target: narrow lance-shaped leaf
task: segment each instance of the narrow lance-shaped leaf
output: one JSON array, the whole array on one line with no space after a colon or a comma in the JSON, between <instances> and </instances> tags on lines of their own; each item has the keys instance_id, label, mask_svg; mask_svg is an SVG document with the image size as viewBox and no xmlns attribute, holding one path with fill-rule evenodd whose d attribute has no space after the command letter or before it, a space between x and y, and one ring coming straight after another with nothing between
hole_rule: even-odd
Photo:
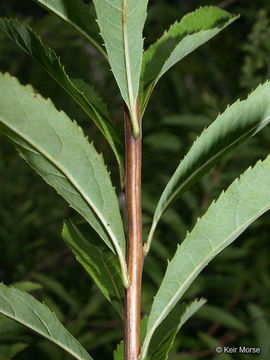
<instances>
[{"instance_id":1,"label":"narrow lance-shaped leaf","mask_svg":"<svg viewBox=\"0 0 270 360\"><path fill-rule=\"evenodd\" d=\"M189 318L195 314L206 302L206 299L196 299L188 304L182 303L178 304L173 310L160 325L155 332L151 340L149 348L147 352L147 359L152 360L168 360L168 355L173 345L176 336L178 332Z\"/></svg>"},{"instance_id":2,"label":"narrow lance-shaped leaf","mask_svg":"<svg viewBox=\"0 0 270 360\"><path fill-rule=\"evenodd\" d=\"M222 114L203 132L195 142L188 153L178 167L164 190L159 201L153 217L153 221L146 245L146 251L148 252L157 225L162 215L169 205L188 189L189 187L197 181L206 173L223 157L230 151L258 132L270 122L270 82L264 84L259 86L246 100L238 101L231 106Z\"/></svg>"},{"instance_id":3,"label":"narrow lance-shaped leaf","mask_svg":"<svg viewBox=\"0 0 270 360\"><path fill-rule=\"evenodd\" d=\"M89 5L85 4L83 0L32 0L37 3L50 12L56 15L65 22L74 28L78 33L92 44L107 61L108 61L107 55L102 46L100 39L98 35L98 27L96 23L95 18L91 12Z\"/></svg>"},{"instance_id":4,"label":"narrow lance-shaped leaf","mask_svg":"<svg viewBox=\"0 0 270 360\"><path fill-rule=\"evenodd\" d=\"M23 86L19 84L18 80L7 74L0 74L0 131L8 137L22 156L46 182L55 188L57 192L67 200L69 204L83 216L111 249L117 253L121 265L123 280L126 287L128 283L125 256L125 239L122 220L120 214L118 201L109 176L104 164L103 157L97 153L93 145L88 142L81 129L62 112L58 112L50 100L44 100L40 95L36 94L30 86Z\"/></svg>"},{"instance_id":5,"label":"narrow lance-shaped leaf","mask_svg":"<svg viewBox=\"0 0 270 360\"><path fill-rule=\"evenodd\" d=\"M21 24L17 20L9 19L0 19L0 29L13 41L30 56L41 65L45 68L45 69L63 88L79 105L95 123L107 140L113 150L119 165L121 181L123 183L124 174L123 147L122 143L112 122L105 104L97 92L87 84L82 81L77 79L73 80L70 79L60 61L60 58L56 55L54 51L44 44L41 40L32 30L28 25Z\"/></svg>"},{"instance_id":6,"label":"narrow lance-shaped leaf","mask_svg":"<svg viewBox=\"0 0 270 360\"><path fill-rule=\"evenodd\" d=\"M150 341L156 329L169 313L181 298L184 293L198 275L216 255L235 240L249 225L270 208L270 155L263 162L259 161L254 168L250 168L244 172L244 174L230 185L226 192L222 193L216 202L213 202L203 217L199 219L192 231L187 234L186 238L178 248L172 260L167 267L166 273L153 303L148 322L147 333L143 346L142 355L143 360Z\"/></svg>"},{"instance_id":7,"label":"narrow lance-shaped leaf","mask_svg":"<svg viewBox=\"0 0 270 360\"><path fill-rule=\"evenodd\" d=\"M225 11L213 6L200 7L195 11L184 16L180 22L174 23L164 35L152 45L148 49L143 55L142 72L140 82L140 93L141 113L143 114L153 89L156 84L163 74L175 64L197 48L212 38L231 23L236 20L238 16L234 16Z\"/></svg>"},{"instance_id":8,"label":"narrow lance-shaped leaf","mask_svg":"<svg viewBox=\"0 0 270 360\"><path fill-rule=\"evenodd\" d=\"M139 87L139 82L143 51L143 43L142 32L146 16L146 9L148 0L93 0L96 10L98 23L100 28L101 34L104 40L110 63L112 70L117 82L122 96L130 111L134 135L137 136L139 133L139 119L137 118L136 103Z\"/></svg>"},{"instance_id":9,"label":"narrow lance-shaped leaf","mask_svg":"<svg viewBox=\"0 0 270 360\"><path fill-rule=\"evenodd\" d=\"M89 232L89 227L82 224L80 226L76 226L74 222L68 219L64 224L62 235L65 241L81 264L94 280L107 299L109 300L121 316L122 318L124 315L124 288L121 279L121 269L116 255L105 246L102 245L94 232Z\"/></svg>"},{"instance_id":10,"label":"narrow lance-shaped leaf","mask_svg":"<svg viewBox=\"0 0 270 360\"><path fill-rule=\"evenodd\" d=\"M67 330L60 322L57 318L54 313L50 311L48 307L38 301L32 296L17 289L8 287L0 283L0 313L8 317L29 328L57 345L78 360L93 360L87 352L82 346Z\"/></svg>"}]
</instances>

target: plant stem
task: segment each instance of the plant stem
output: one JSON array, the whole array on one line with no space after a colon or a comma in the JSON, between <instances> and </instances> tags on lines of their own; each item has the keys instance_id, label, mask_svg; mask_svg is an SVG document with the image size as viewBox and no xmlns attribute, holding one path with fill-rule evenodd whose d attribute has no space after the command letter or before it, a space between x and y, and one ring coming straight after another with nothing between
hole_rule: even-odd
<instances>
[{"instance_id":1,"label":"plant stem","mask_svg":"<svg viewBox=\"0 0 270 360\"><path fill-rule=\"evenodd\" d=\"M126 155L126 180L125 184L126 192L126 203L127 223L128 241L127 262L130 285L126 291L125 314L125 360L137 360L139 355L140 335L140 309L141 287L141 282L143 262L142 231L141 208L141 131L136 139L133 135L130 113L128 109L125 105L124 115L125 113L125 133ZM139 105L137 100L137 117L139 120Z\"/></svg>"}]
</instances>

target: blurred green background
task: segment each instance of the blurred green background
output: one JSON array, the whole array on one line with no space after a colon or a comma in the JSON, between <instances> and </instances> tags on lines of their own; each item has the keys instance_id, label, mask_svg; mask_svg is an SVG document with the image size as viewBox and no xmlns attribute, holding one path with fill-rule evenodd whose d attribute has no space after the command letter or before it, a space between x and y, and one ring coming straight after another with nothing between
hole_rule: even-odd
<instances>
[{"instance_id":1,"label":"blurred green background","mask_svg":"<svg viewBox=\"0 0 270 360\"><path fill-rule=\"evenodd\" d=\"M201 131L213 121L219 113L238 98L243 98L260 83L270 78L270 2L265 0L225 0L221 1L189 0L150 0L144 37L146 48L158 38L169 25L197 7L212 4L241 15L240 19L212 40L177 65L163 77L152 96L143 120L143 230L146 237L157 200L174 170ZM0 281L31 291L33 295L47 304L90 353L95 360L112 359L112 353L123 334L123 323L88 276L76 261L61 239L62 220L73 214L73 210L29 168L3 136L0 136ZM209 303L185 325L178 337L169 359L181 360L206 359L216 360L253 359L252 355L215 354L215 348L219 341L229 346L248 346L261 347L262 353L255 359L268 360L270 356L270 214L266 214L252 225L236 242L223 252L205 269L185 295L185 300L205 296ZM178 243L184 239L186 231L191 229L197 218L202 215L214 198L248 167L269 153L270 129L266 128L219 164L168 210L156 233L151 253L146 259L143 279L142 314L149 312L151 302L164 274L168 258L172 256ZM123 135L122 102L109 68L90 45L54 16L47 13L32 1L0 1L0 16L15 17L29 23L45 42L57 52L70 75L90 82L106 100L119 133ZM43 96L52 98L57 107L78 121L98 150L103 152L123 207L123 196L118 185L117 166L108 146L97 130L78 107L44 71L0 32L0 70L17 76L22 83L31 83ZM0 316L0 360L16 359L21 360L67 360L71 358L55 346L5 318Z\"/></svg>"}]
</instances>

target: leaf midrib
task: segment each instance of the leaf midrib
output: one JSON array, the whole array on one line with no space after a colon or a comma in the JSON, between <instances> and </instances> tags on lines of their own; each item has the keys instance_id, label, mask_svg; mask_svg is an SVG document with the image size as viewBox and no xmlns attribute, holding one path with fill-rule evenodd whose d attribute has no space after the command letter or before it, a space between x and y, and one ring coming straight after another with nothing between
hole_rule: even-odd
<instances>
[{"instance_id":1,"label":"leaf midrib","mask_svg":"<svg viewBox=\"0 0 270 360\"><path fill-rule=\"evenodd\" d=\"M87 39L98 51L106 60L109 64L109 60L108 57L106 53L95 40L88 35L82 28L77 26L76 23L75 23L54 8L47 3L46 4L42 3L43 7L47 8L49 11L55 14L59 17L63 19L66 23L68 23L73 27ZM33 0L36 2L38 2L38 0Z\"/></svg>"},{"instance_id":2,"label":"leaf midrib","mask_svg":"<svg viewBox=\"0 0 270 360\"><path fill-rule=\"evenodd\" d=\"M186 279L182 285L168 303L168 304L161 313L155 322L148 336L146 336L144 344L142 348L142 358L140 359L144 360L151 338L154 332L161 322L164 315L166 314L167 310L173 302L177 299L178 295L193 276L203 265L208 263L215 255L222 246L226 243L241 229L245 228L252 222L257 218L263 214L270 206L270 202L269 204L243 224L237 228L237 229L221 242L219 246L215 247L203 261L199 263Z\"/></svg>"},{"instance_id":3,"label":"leaf midrib","mask_svg":"<svg viewBox=\"0 0 270 360\"><path fill-rule=\"evenodd\" d=\"M11 303L6 298L3 294L0 294L0 298L1 296L8 304L11 307L13 314L14 312L14 316L2 310L0 312L9 318L29 328L35 332L46 338L65 350L77 359L80 360L85 360L85 359L81 357L70 348L66 347L67 346L59 342L49 335L51 333L47 330L48 334L42 332L37 328L33 326L29 323L24 322L22 318L19 320L16 316L15 312ZM36 316L41 320L41 322L45 327L47 329L47 326L44 324L39 315L38 315L33 311ZM20 299L19 297L19 301L22 301L21 297ZM14 297L17 294L13 294ZM65 330L64 326L62 330ZM56 320L58 321L57 317ZM74 340L76 340L75 337Z\"/></svg>"},{"instance_id":4,"label":"leaf midrib","mask_svg":"<svg viewBox=\"0 0 270 360\"><path fill-rule=\"evenodd\" d=\"M226 147L222 149L217 153L206 161L203 165L196 169L171 195L162 208L156 220L153 224L151 229L149 233L149 238L151 242L157 224L159 221L161 217L169 205L177 194L179 192L185 187L185 185L210 163L217 158L224 152L225 152L232 147L239 141L250 133L251 133L260 125L266 122L270 119L270 115L260 122L261 123L256 124L250 129L241 136L237 138L234 142L231 143Z\"/></svg>"},{"instance_id":5,"label":"leaf midrib","mask_svg":"<svg viewBox=\"0 0 270 360\"><path fill-rule=\"evenodd\" d=\"M35 143L31 141L28 137L21 133L15 128L9 124L7 124L3 118L0 118L7 128L11 129L12 131L24 140L31 146L37 150L40 153L56 167L60 171L83 198L90 207L101 221L104 228L107 232L111 239L114 245L119 258L122 269L124 273L123 275L126 276L125 269L125 261L122 255L122 251L118 244L117 240L114 235L114 234L107 225L107 222L85 193L76 182L73 178L71 174L67 171L56 161L48 154L44 151Z\"/></svg>"}]
</instances>

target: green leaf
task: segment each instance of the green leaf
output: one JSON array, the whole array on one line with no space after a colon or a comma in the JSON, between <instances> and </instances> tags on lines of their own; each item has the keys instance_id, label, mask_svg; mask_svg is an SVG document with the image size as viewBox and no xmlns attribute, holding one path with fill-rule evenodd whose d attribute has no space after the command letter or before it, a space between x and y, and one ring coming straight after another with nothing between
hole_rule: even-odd
<instances>
[{"instance_id":1,"label":"green leaf","mask_svg":"<svg viewBox=\"0 0 270 360\"><path fill-rule=\"evenodd\" d=\"M258 132L270 122L270 83L266 82L265 84L261 85L253 92L249 96L246 100L236 102L231 106L212 123L200 136L194 143L190 150L178 167L165 188L158 203L153 219L146 246L146 252L148 252L157 225L162 215L171 203L174 201L205 174L223 157L229 152Z\"/></svg>"},{"instance_id":2,"label":"green leaf","mask_svg":"<svg viewBox=\"0 0 270 360\"><path fill-rule=\"evenodd\" d=\"M99 240L94 232L90 233L87 226L87 232L83 230L82 226L80 227L76 226L71 220L67 220L64 224L62 235L67 245L70 247L77 259L94 280L107 299L109 300L123 318L124 312L124 288L121 281L121 270L116 255L106 247L101 245Z\"/></svg>"},{"instance_id":3,"label":"green leaf","mask_svg":"<svg viewBox=\"0 0 270 360\"><path fill-rule=\"evenodd\" d=\"M106 106L97 92L82 80L77 79L73 80L70 79L60 61L60 58L56 55L54 51L44 44L28 25L21 24L17 20L9 19L0 19L0 29L23 50L36 61L45 68L52 78L56 80L63 88L78 104L95 123L107 140L113 150L119 165L120 170L121 180L123 183L124 171L124 166L123 153L124 155L123 145L112 122Z\"/></svg>"},{"instance_id":4,"label":"green leaf","mask_svg":"<svg viewBox=\"0 0 270 360\"><path fill-rule=\"evenodd\" d=\"M55 188L58 193L66 199L71 206L83 216L112 250L117 252L122 270L123 281L126 287L128 282L125 258L125 236L117 198L111 183L110 177L105 167L102 155L98 154L93 145L88 142L81 129L62 112L58 112L50 100L46 100L34 92L31 86L23 86L19 84L18 80L7 74L0 74L0 129L13 143L22 156L46 182Z\"/></svg>"},{"instance_id":5,"label":"green leaf","mask_svg":"<svg viewBox=\"0 0 270 360\"><path fill-rule=\"evenodd\" d=\"M98 36L98 27L96 23L95 18L91 12L89 5L87 5L81 0L32 0L34 1L50 12L56 15L65 22L72 27L83 37L92 44L108 62L108 58L106 53L102 47L100 40Z\"/></svg>"},{"instance_id":6,"label":"green leaf","mask_svg":"<svg viewBox=\"0 0 270 360\"><path fill-rule=\"evenodd\" d=\"M206 303L206 299L197 299L188 304L182 303L177 305L165 319L156 330L151 340L149 348L147 352L147 359L152 360L167 360L169 352L173 345L176 336L178 332L187 320L196 312Z\"/></svg>"},{"instance_id":7,"label":"green leaf","mask_svg":"<svg viewBox=\"0 0 270 360\"><path fill-rule=\"evenodd\" d=\"M148 0L93 0L96 10L98 22L108 55L113 74L114 74L122 96L130 111L134 135L138 137L139 131L139 120L137 117L136 105L139 87L139 82L143 51L143 43L142 32L146 16L146 9Z\"/></svg>"},{"instance_id":8,"label":"green leaf","mask_svg":"<svg viewBox=\"0 0 270 360\"><path fill-rule=\"evenodd\" d=\"M0 344L0 360L9 360L13 358L19 353L23 351L28 345L23 343L16 343L12 344L4 345L6 344Z\"/></svg>"},{"instance_id":9,"label":"green leaf","mask_svg":"<svg viewBox=\"0 0 270 360\"><path fill-rule=\"evenodd\" d=\"M225 11L213 6L206 6L200 8L193 12L188 14L182 18L180 22L174 23L164 35L152 45L148 49L144 54L143 59L140 83L140 102L141 113L143 114L148 102L154 87L163 74L175 64L197 48L205 43L238 18L238 16L234 16Z\"/></svg>"},{"instance_id":10,"label":"green leaf","mask_svg":"<svg viewBox=\"0 0 270 360\"><path fill-rule=\"evenodd\" d=\"M117 346L117 347L113 354L113 359L116 360L124 360L124 341L122 340Z\"/></svg>"},{"instance_id":11,"label":"green leaf","mask_svg":"<svg viewBox=\"0 0 270 360\"><path fill-rule=\"evenodd\" d=\"M148 322L147 333L143 347L143 354L142 359L144 359L150 340L155 330L177 303L193 281L207 264L221 251L236 239L249 225L270 208L270 155L263 162L259 161L254 168L246 170L239 180L234 181L229 187L226 192L222 193L216 202L213 202L205 214L196 224L191 233L187 234L186 238L178 248L172 260L169 264L164 278L153 303Z\"/></svg>"},{"instance_id":12,"label":"green leaf","mask_svg":"<svg viewBox=\"0 0 270 360\"><path fill-rule=\"evenodd\" d=\"M92 359L86 351L79 343L67 330L59 321L56 317L55 314L50 311L48 307L38 301L32 296L17 289L8 287L3 284L0 284L0 312L10 318L18 322L44 337L53 342L70 354L75 358L79 360L90 360Z\"/></svg>"}]
</instances>

